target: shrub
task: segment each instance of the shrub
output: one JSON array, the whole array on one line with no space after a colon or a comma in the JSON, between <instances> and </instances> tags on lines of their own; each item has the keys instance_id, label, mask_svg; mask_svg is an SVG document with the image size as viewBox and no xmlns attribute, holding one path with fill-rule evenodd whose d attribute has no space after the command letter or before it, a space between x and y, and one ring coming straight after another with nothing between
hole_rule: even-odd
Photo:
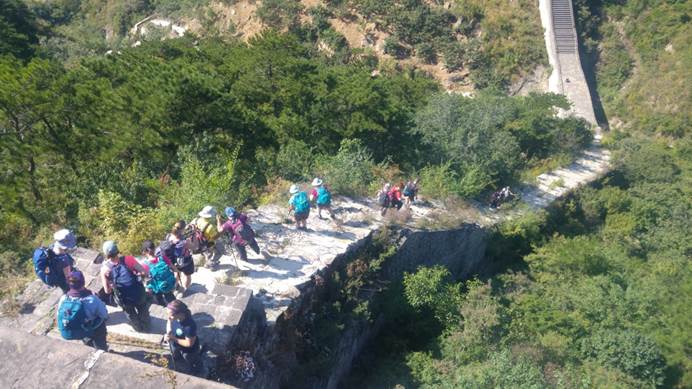
<instances>
[{"instance_id":1,"label":"shrub","mask_svg":"<svg viewBox=\"0 0 692 389\"><path fill-rule=\"evenodd\" d=\"M590 358L604 365L616 368L644 382L648 385L659 386L663 383L665 362L660 349L651 339L633 330L624 330L614 329L600 331L581 342L580 348L582 355L586 358Z\"/></svg>"},{"instance_id":2,"label":"shrub","mask_svg":"<svg viewBox=\"0 0 692 389\"><path fill-rule=\"evenodd\" d=\"M431 43L427 42L421 42L415 46L415 52L417 57L418 57L426 63L433 64L437 63L437 54L435 48Z\"/></svg>"},{"instance_id":3,"label":"shrub","mask_svg":"<svg viewBox=\"0 0 692 389\"><path fill-rule=\"evenodd\" d=\"M451 161L440 165L430 165L424 168L420 172L420 194L425 197L430 198L438 198L445 199L457 193L458 184L457 183L457 174L451 167Z\"/></svg>"},{"instance_id":4,"label":"shrub","mask_svg":"<svg viewBox=\"0 0 692 389\"><path fill-rule=\"evenodd\" d=\"M316 163L316 168L317 176L323 177L333 192L348 195L367 195L370 184L373 179L373 169L375 165L373 161L370 153L360 140L354 139L345 139L342 142L338 152L333 156L321 156Z\"/></svg>"},{"instance_id":5,"label":"shrub","mask_svg":"<svg viewBox=\"0 0 692 389\"><path fill-rule=\"evenodd\" d=\"M459 305L461 301L461 296L460 285L451 282L451 275L449 271L441 265L430 267L419 267L415 273L405 273L403 282L404 288L404 293L409 304L417 310L426 309L431 311L439 322L446 326L459 319Z\"/></svg>"}]
</instances>

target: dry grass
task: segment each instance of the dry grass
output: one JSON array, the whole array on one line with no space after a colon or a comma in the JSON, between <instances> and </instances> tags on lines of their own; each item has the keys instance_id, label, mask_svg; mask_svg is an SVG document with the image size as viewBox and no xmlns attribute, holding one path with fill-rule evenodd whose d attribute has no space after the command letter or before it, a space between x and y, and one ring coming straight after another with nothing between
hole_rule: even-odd
<instances>
[{"instance_id":1,"label":"dry grass","mask_svg":"<svg viewBox=\"0 0 692 389\"><path fill-rule=\"evenodd\" d=\"M14 317L18 316L22 308L22 304L16 298L23 292L26 287L33 279L33 275L29 274L24 275L8 275L0 278L0 283L3 287L0 293L0 299L2 302L2 308L0 308L0 312L3 316Z\"/></svg>"},{"instance_id":2,"label":"dry grass","mask_svg":"<svg viewBox=\"0 0 692 389\"><path fill-rule=\"evenodd\" d=\"M427 217L418 219L414 225L418 228L428 230L452 229L460 226L465 223L475 223L482 218L478 210L470 204L462 200L455 198L450 198L445 201L445 207L431 212Z\"/></svg>"}]
</instances>

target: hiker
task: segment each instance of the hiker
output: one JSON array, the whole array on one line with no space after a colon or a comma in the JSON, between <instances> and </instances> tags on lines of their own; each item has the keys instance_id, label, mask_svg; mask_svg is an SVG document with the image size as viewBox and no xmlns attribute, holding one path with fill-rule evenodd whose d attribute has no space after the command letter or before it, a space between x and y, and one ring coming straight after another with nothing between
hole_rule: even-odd
<instances>
[{"instance_id":1,"label":"hiker","mask_svg":"<svg viewBox=\"0 0 692 389\"><path fill-rule=\"evenodd\" d=\"M33 254L33 263L35 272L38 278L45 284L52 287L59 287L66 294L69 289L67 282L67 277L73 269L74 264L74 260L67 251L76 247L76 239L73 233L67 229L62 229L54 233L54 242L48 247L40 247L35 250Z\"/></svg>"},{"instance_id":2,"label":"hiker","mask_svg":"<svg viewBox=\"0 0 692 389\"><path fill-rule=\"evenodd\" d=\"M501 191L501 197L502 201L508 201L512 199L515 195L515 193L511 192L510 188L509 186L505 186Z\"/></svg>"},{"instance_id":3,"label":"hiker","mask_svg":"<svg viewBox=\"0 0 692 389\"><path fill-rule=\"evenodd\" d=\"M390 204L390 207L400 210L403 205L401 189L402 190L404 186L402 181L399 185L393 185L388 193L389 200Z\"/></svg>"},{"instance_id":4,"label":"hiker","mask_svg":"<svg viewBox=\"0 0 692 389\"><path fill-rule=\"evenodd\" d=\"M205 259L205 267L215 271L218 267L220 259L224 251L223 242L218 237L218 231L210 220L215 217L217 213L214 207L207 205L198 214L199 217L193 220L190 224L197 230L196 237L198 239L200 246L199 248Z\"/></svg>"},{"instance_id":5,"label":"hiker","mask_svg":"<svg viewBox=\"0 0 692 389\"><path fill-rule=\"evenodd\" d=\"M415 200L418 190L419 177L418 177L413 181L408 181L404 187L402 194L405 198L407 208L410 207Z\"/></svg>"},{"instance_id":6,"label":"hiker","mask_svg":"<svg viewBox=\"0 0 692 389\"><path fill-rule=\"evenodd\" d=\"M108 317L106 306L100 299L89 290L85 288L85 281L83 273L77 270L71 272L67 279L69 290L60 299L58 305L57 321L58 327L63 338L69 340L82 340L84 344L104 351L108 351L106 322Z\"/></svg>"},{"instance_id":7,"label":"hiker","mask_svg":"<svg viewBox=\"0 0 692 389\"><path fill-rule=\"evenodd\" d=\"M194 261L191 254L189 246L190 244L189 240L185 238L185 233L186 224L184 220L177 221L166 238L166 239L175 245L175 258L176 276L180 289L180 293L184 293L191 285L191 276L195 271Z\"/></svg>"},{"instance_id":8,"label":"hiker","mask_svg":"<svg viewBox=\"0 0 692 389\"><path fill-rule=\"evenodd\" d=\"M386 212L390 205L389 190L390 192L391 186L389 183L385 183L383 187L377 194L377 202L381 209L381 216L385 216Z\"/></svg>"},{"instance_id":9,"label":"hiker","mask_svg":"<svg viewBox=\"0 0 692 389\"><path fill-rule=\"evenodd\" d=\"M165 307L167 304L175 299L173 292L176 286L175 268L172 263L170 258L174 255L175 245L167 240L163 241L158 251L155 244L150 240L145 240L142 246L142 253L144 256L144 262L143 266L149 277L146 286L147 291L151 293L154 299L157 304Z\"/></svg>"},{"instance_id":10,"label":"hiker","mask_svg":"<svg viewBox=\"0 0 692 389\"><path fill-rule=\"evenodd\" d=\"M297 229L307 230L306 221L309 215L310 209L309 199L306 193L299 188L297 184L292 184L289 190L291 197L289 201L289 212L293 211Z\"/></svg>"},{"instance_id":11,"label":"hiker","mask_svg":"<svg viewBox=\"0 0 692 389\"><path fill-rule=\"evenodd\" d=\"M233 246L239 254L241 260L247 261L247 253L246 246L250 246L259 256L260 250L255 238L255 232L247 222L248 219L246 215L239 212L234 207L227 207L224 212L229 219L224 223L222 223L221 217L217 215L217 229L219 233L225 232L229 234Z\"/></svg>"},{"instance_id":12,"label":"hiker","mask_svg":"<svg viewBox=\"0 0 692 389\"><path fill-rule=\"evenodd\" d=\"M315 177L312 183L312 188L310 192L309 199L311 203L315 203L317 207L318 213L318 217L323 220L322 213L323 210L329 213L329 217L333 220L335 220L334 214L331 208L331 193L327 187L320 178Z\"/></svg>"},{"instance_id":13,"label":"hiker","mask_svg":"<svg viewBox=\"0 0 692 389\"><path fill-rule=\"evenodd\" d=\"M202 357L202 352L201 343L197 334L197 326L187 305L179 300L175 300L166 305L168 319L166 326L166 334L164 338L169 344L173 361L173 365L176 366L176 361L181 359L187 363L191 374L198 373L201 367Z\"/></svg>"},{"instance_id":14,"label":"hiker","mask_svg":"<svg viewBox=\"0 0 692 389\"><path fill-rule=\"evenodd\" d=\"M141 276L146 275L146 271L138 261L133 256L120 256L118 247L114 241L107 241L102 245L103 253L106 257L101 268L101 277L105 294L113 294L117 303L123 310L126 314L133 328L137 331L146 332L149 328L150 323L149 306L146 296L145 289L140 279Z\"/></svg>"}]
</instances>

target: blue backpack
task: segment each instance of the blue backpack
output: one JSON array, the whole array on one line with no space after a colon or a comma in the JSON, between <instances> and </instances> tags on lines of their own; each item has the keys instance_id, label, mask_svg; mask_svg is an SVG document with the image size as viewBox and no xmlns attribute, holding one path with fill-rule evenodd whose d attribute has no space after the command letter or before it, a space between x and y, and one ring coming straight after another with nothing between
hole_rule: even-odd
<instances>
[{"instance_id":1,"label":"blue backpack","mask_svg":"<svg viewBox=\"0 0 692 389\"><path fill-rule=\"evenodd\" d=\"M58 328L63 338L69 340L82 339L90 335L91 331L88 331L85 327L86 316L84 307L80 297L78 298L66 296L62 303L58 309Z\"/></svg>"},{"instance_id":2,"label":"blue backpack","mask_svg":"<svg viewBox=\"0 0 692 389\"><path fill-rule=\"evenodd\" d=\"M308 198L306 193L304 192L300 192L295 195L293 206L294 204L294 211L296 214L309 212L310 206Z\"/></svg>"},{"instance_id":3,"label":"blue backpack","mask_svg":"<svg viewBox=\"0 0 692 389\"><path fill-rule=\"evenodd\" d=\"M175 276L164 260L162 256L159 256L157 262L153 264L148 261L150 277L147 286L154 293L167 293L174 290L176 283Z\"/></svg>"},{"instance_id":4,"label":"blue backpack","mask_svg":"<svg viewBox=\"0 0 692 389\"><path fill-rule=\"evenodd\" d=\"M130 305L131 304L137 305L142 302L143 298L145 297L143 287L137 278L123 262L123 257L119 257L119 263L114 266L111 271L111 279L113 283L116 294L121 303Z\"/></svg>"},{"instance_id":5,"label":"blue backpack","mask_svg":"<svg viewBox=\"0 0 692 389\"><path fill-rule=\"evenodd\" d=\"M317 193L317 199L316 201L317 205L329 205L331 202L331 194L329 190L323 186L322 186L318 188Z\"/></svg>"},{"instance_id":6,"label":"blue backpack","mask_svg":"<svg viewBox=\"0 0 692 389\"><path fill-rule=\"evenodd\" d=\"M55 271L51 265L55 255L52 250L45 247L38 247L33 254L33 263L35 272L38 278L44 283L50 286L56 286L57 282L56 278L58 273ZM51 270L46 274L46 268Z\"/></svg>"}]
</instances>

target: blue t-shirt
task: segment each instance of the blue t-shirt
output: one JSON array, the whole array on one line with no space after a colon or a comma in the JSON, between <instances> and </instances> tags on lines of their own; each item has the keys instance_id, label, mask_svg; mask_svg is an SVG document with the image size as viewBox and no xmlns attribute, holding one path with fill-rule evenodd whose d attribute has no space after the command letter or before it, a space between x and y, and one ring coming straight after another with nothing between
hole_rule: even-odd
<instances>
[{"instance_id":1,"label":"blue t-shirt","mask_svg":"<svg viewBox=\"0 0 692 389\"><path fill-rule=\"evenodd\" d=\"M181 339L197 337L194 344L190 348L179 345L176 345L185 351L190 351L194 350L197 346L199 342L199 338L197 336L197 326L194 320L190 317L181 321L173 320L171 327L173 334L176 338Z\"/></svg>"}]
</instances>

